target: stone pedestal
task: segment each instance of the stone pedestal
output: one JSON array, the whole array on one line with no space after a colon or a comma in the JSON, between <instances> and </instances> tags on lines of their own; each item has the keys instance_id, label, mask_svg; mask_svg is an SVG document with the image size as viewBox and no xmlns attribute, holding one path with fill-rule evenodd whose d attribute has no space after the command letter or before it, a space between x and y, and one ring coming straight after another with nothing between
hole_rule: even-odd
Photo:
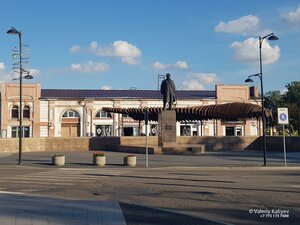
<instances>
[{"instance_id":1,"label":"stone pedestal","mask_svg":"<svg viewBox=\"0 0 300 225\"><path fill-rule=\"evenodd\" d=\"M158 145L163 147L164 145L169 144L176 144L176 112L172 110L167 110L160 112L158 115Z\"/></svg>"}]
</instances>

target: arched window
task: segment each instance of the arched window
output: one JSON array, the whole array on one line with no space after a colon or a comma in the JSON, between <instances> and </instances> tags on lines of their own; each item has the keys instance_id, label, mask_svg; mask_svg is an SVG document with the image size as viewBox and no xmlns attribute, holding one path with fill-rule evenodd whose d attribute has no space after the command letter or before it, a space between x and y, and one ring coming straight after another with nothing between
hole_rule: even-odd
<instances>
[{"instance_id":1,"label":"arched window","mask_svg":"<svg viewBox=\"0 0 300 225\"><path fill-rule=\"evenodd\" d=\"M78 112L74 110L69 110L65 112L62 117L69 118L79 118L80 116Z\"/></svg>"},{"instance_id":2,"label":"arched window","mask_svg":"<svg viewBox=\"0 0 300 225\"><path fill-rule=\"evenodd\" d=\"M98 118L112 118L111 113L104 111L100 110L96 113L95 117Z\"/></svg>"},{"instance_id":3,"label":"arched window","mask_svg":"<svg viewBox=\"0 0 300 225\"><path fill-rule=\"evenodd\" d=\"M23 118L28 118L29 120L30 116L30 107L26 105L25 105L23 109Z\"/></svg>"},{"instance_id":4,"label":"arched window","mask_svg":"<svg viewBox=\"0 0 300 225\"><path fill-rule=\"evenodd\" d=\"M19 115L19 107L15 105L12 107L11 114L11 118L18 119Z\"/></svg>"}]
</instances>

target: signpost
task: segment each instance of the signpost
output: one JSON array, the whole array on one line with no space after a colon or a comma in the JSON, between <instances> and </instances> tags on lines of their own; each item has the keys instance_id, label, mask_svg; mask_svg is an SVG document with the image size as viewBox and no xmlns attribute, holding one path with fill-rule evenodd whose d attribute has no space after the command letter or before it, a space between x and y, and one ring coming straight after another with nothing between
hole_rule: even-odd
<instances>
[{"instance_id":1,"label":"signpost","mask_svg":"<svg viewBox=\"0 0 300 225\"><path fill-rule=\"evenodd\" d=\"M288 112L288 108L278 108L278 124L282 124L283 126L283 139L284 155L284 164L286 167L286 151L285 134L285 124L289 124Z\"/></svg>"}]
</instances>

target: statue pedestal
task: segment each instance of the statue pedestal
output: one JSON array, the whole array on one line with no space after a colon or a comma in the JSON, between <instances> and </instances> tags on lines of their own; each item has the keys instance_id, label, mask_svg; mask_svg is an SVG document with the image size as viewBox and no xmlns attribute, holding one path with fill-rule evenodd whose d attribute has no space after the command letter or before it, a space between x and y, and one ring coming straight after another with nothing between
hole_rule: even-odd
<instances>
[{"instance_id":1,"label":"statue pedestal","mask_svg":"<svg viewBox=\"0 0 300 225\"><path fill-rule=\"evenodd\" d=\"M176 112L173 110L167 110L160 112L158 115L158 146L162 146L170 144L176 144Z\"/></svg>"}]
</instances>

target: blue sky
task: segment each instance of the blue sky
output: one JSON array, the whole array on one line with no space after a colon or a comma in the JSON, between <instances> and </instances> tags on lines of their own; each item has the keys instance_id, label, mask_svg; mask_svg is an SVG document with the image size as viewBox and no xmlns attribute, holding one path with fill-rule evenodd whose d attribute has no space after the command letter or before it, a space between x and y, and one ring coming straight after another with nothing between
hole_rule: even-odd
<instances>
[{"instance_id":1,"label":"blue sky","mask_svg":"<svg viewBox=\"0 0 300 225\"><path fill-rule=\"evenodd\" d=\"M25 1L1 1L0 20L0 82L13 82L12 78L18 75L11 72L12 50L18 43L17 37L5 33L12 26L22 32L23 43L30 46L30 64L26 65L35 78L32 82L41 83L42 88L85 89L128 89L134 87L138 89L157 89L157 75L169 72L178 89L214 89L215 84L243 84L247 76L259 72L259 58L258 37L274 32L279 38L278 42L264 40L262 49L264 84L265 91L272 90L283 90L286 84L299 79L300 59L300 1L256 0L212 0L208 1L190 0L63 0L40 1L36 0Z\"/></svg>"}]
</instances>

